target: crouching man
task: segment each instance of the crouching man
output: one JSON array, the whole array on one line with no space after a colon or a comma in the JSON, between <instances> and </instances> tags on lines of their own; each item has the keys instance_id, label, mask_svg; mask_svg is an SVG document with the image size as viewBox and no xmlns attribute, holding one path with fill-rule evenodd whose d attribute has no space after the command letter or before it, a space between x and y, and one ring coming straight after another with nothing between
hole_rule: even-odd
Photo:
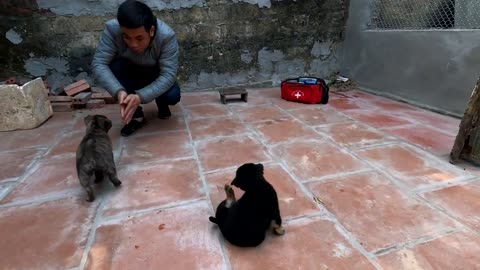
<instances>
[{"instance_id":1,"label":"crouching man","mask_svg":"<svg viewBox=\"0 0 480 270\"><path fill-rule=\"evenodd\" d=\"M166 24L155 17L152 11L147 5L135 0L127 0L119 6L116 19L108 21L94 56L92 64L93 73L98 82L119 102L122 121L125 124L121 131L122 136L132 135L146 123L145 117L140 104L146 104L155 100L158 110L158 117L164 119L171 117L169 105L176 105L180 100L180 88L176 80L179 50L175 32Z\"/></svg>"}]
</instances>

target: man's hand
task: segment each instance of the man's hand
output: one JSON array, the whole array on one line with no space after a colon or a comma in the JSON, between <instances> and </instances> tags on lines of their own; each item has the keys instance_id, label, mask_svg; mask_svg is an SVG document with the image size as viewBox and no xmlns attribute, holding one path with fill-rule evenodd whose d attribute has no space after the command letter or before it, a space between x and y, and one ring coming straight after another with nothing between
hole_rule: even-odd
<instances>
[{"instance_id":1,"label":"man's hand","mask_svg":"<svg viewBox=\"0 0 480 270\"><path fill-rule=\"evenodd\" d=\"M124 100L125 105L126 103L125 112L125 116L123 117L122 118L125 124L128 124L131 120L136 110L141 103L141 101L140 97L136 94L129 94Z\"/></svg>"},{"instance_id":2,"label":"man's hand","mask_svg":"<svg viewBox=\"0 0 480 270\"><path fill-rule=\"evenodd\" d=\"M119 101L121 117L121 118L123 122L125 117L125 113L126 105L125 100L127 96L127 95L126 91L122 90L120 90L117 97Z\"/></svg>"}]
</instances>

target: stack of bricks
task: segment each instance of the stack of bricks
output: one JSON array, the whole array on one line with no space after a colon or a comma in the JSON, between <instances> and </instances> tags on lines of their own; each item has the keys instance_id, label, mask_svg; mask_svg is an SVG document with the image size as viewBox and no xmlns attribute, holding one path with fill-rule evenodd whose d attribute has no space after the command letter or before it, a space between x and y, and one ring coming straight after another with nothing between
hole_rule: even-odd
<instances>
[{"instance_id":1,"label":"stack of bricks","mask_svg":"<svg viewBox=\"0 0 480 270\"><path fill-rule=\"evenodd\" d=\"M87 108L88 109L94 109L103 107L106 103L109 104L116 103L116 100L108 94L105 90L97 88L92 88L86 80L81 80L76 82L65 87L64 90L66 96L49 96L54 112L60 112L71 111L75 109Z\"/></svg>"}]
</instances>

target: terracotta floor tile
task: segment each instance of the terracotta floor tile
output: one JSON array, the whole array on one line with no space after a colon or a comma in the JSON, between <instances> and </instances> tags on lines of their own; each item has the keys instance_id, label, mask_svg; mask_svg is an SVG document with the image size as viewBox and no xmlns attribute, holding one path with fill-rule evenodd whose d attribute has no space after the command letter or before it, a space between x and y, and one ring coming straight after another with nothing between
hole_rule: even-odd
<instances>
[{"instance_id":1,"label":"terracotta floor tile","mask_svg":"<svg viewBox=\"0 0 480 270\"><path fill-rule=\"evenodd\" d=\"M61 125L59 126L66 126L73 125L76 121L76 113L74 112L54 112L54 114L45 122L40 126L44 127L48 127Z\"/></svg>"},{"instance_id":2,"label":"terracotta floor tile","mask_svg":"<svg viewBox=\"0 0 480 270\"><path fill-rule=\"evenodd\" d=\"M391 111L406 111L408 112L417 110L417 108L408 104L386 98L380 97L376 97L378 98L370 99L370 104L374 105L380 109L380 110Z\"/></svg>"},{"instance_id":3,"label":"terracotta floor tile","mask_svg":"<svg viewBox=\"0 0 480 270\"><path fill-rule=\"evenodd\" d=\"M459 178L463 176L461 172L454 166L446 162L439 161L425 154L419 152L410 147L399 144L392 144L394 145L378 146L361 150L356 150L356 152L362 159L370 161L375 166L399 179L412 188L416 188L422 185L451 181Z\"/></svg>"},{"instance_id":4,"label":"terracotta floor tile","mask_svg":"<svg viewBox=\"0 0 480 270\"><path fill-rule=\"evenodd\" d=\"M480 182L477 181L469 184L454 186L435 191L425 194L425 197L434 204L444 209L452 215L454 216L465 224L480 232Z\"/></svg>"},{"instance_id":5,"label":"terracotta floor tile","mask_svg":"<svg viewBox=\"0 0 480 270\"><path fill-rule=\"evenodd\" d=\"M290 101L285 100L280 98L273 98L271 99L272 103L281 108L286 110L305 109L317 108L321 108L325 107L325 105L315 104L308 104Z\"/></svg>"},{"instance_id":6,"label":"terracotta floor tile","mask_svg":"<svg viewBox=\"0 0 480 270\"><path fill-rule=\"evenodd\" d=\"M362 109L367 109L370 107L370 103L365 102L364 100L347 96L341 93L337 93L331 92L328 104L330 108L331 107L339 111L357 110Z\"/></svg>"},{"instance_id":7,"label":"terracotta floor tile","mask_svg":"<svg viewBox=\"0 0 480 270\"><path fill-rule=\"evenodd\" d=\"M77 194L82 195L83 190L78 180L75 165L75 157L70 157L68 158L55 160L55 162L45 162L41 161L31 174L29 174L25 180L14 188L2 202L2 203L6 203L22 201L29 201L38 199L49 196L61 195L66 193L75 192L75 197Z\"/></svg>"},{"instance_id":8,"label":"terracotta floor tile","mask_svg":"<svg viewBox=\"0 0 480 270\"><path fill-rule=\"evenodd\" d=\"M47 158L55 158L62 157L65 155L75 155L78 147L82 140L85 135L85 130L80 130L76 131L73 131L66 134L62 135L52 148L49 151L45 156ZM108 134L112 142L113 150L115 151L119 145L119 140L122 138L120 133L121 127L117 125L109 130Z\"/></svg>"},{"instance_id":9,"label":"terracotta floor tile","mask_svg":"<svg viewBox=\"0 0 480 270\"><path fill-rule=\"evenodd\" d=\"M269 105L264 106L248 107L233 107L233 109L238 116L245 122L253 123L265 121L270 121L282 119L291 119L290 116L279 109L273 106Z\"/></svg>"},{"instance_id":10,"label":"terracotta floor tile","mask_svg":"<svg viewBox=\"0 0 480 270\"><path fill-rule=\"evenodd\" d=\"M197 152L204 171L209 171L226 168L234 166L239 166L243 164L252 162L256 163L269 161L270 159L265 152L266 150L264 146L250 137L244 135L240 136L202 141L196 143Z\"/></svg>"},{"instance_id":11,"label":"terracotta floor tile","mask_svg":"<svg viewBox=\"0 0 480 270\"><path fill-rule=\"evenodd\" d=\"M0 153L0 164L2 164L2 168L0 171L0 182L8 179L15 178L20 176L24 173L26 168L33 162L33 160L39 157L42 151L35 149L24 149L26 150L21 150L13 152Z\"/></svg>"},{"instance_id":12,"label":"terracotta floor tile","mask_svg":"<svg viewBox=\"0 0 480 270\"><path fill-rule=\"evenodd\" d=\"M215 117L229 116L232 114L231 113L226 105L220 104L200 104L202 105L189 106L185 108L189 120L193 120L202 118Z\"/></svg>"},{"instance_id":13,"label":"terracotta floor tile","mask_svg":"<svg viewBox=\"0 0 480 270\"><path fill-rule=\"evenodd\" d=\"M226 269L217 233L210 228L211 224L208 220L210 212L205 203L200 203L179 208L172 208L119 222L106 224L97 229L94 242L88 256L87 264L85 269L150 269L154 268L186 270L195 269Z\"/></svg>"},{"instance_id":14,"label":"terracotta floor tile","mask_svg":"<svg viewBox=\"0 0 480 270\"><path fill-rule=\"evenodd\" d=\"M46 157L48 158L61 156L66 154L75 155L75 153L79 145L85 134L85 131L75 131L63 135L60 138L45 156Z\"/></svg>"},{"instance_id":15,"label":"terracotta floor tile","mask_svg":"<svg viewBox=\"0 0 480 270\"><path fill-rule=\"evenodd\" d=\"M360 122L345 122L347 123L342 123L321 127L316 128L316 130L324 134L331 139L337 143L342 146L349 147L359 147L384 142L390 139L378 131L374 129L359 123Z\"/></svg>"},{"instance_id":16,"label":"terracotta floor tile","mask_svg":"<svg viewBox=\"0 0 480 270\"><path fill-rule=\"evenodd\" d=\"M101 110L103 109L97 109L99 110L91 111L79 111L77 114L77 119L73 126L72 131L81 131L85 132L86 128L84 118L89 115L97 115L95 114L103 115L110 119L112 122L112 129L115 128L121 128L123 125L121 121L121 117L119 109L113 111L110 109Z\"/></svg>"},{"instance_id":17,"label":"terracotta floor tile","mask_svg":"<svg viewBox=\"0 0 480 270\"><path fill-rule=\"evenodd\" d=\"M308 125L312 126L316 126L329 124L343 122L352 120L344 116L333 110L329 109L325 107L314 107L316 108L295 110L290 112L293 116L302 121Z\"/></svg>"},{"instance_id":18,"label":"terracotta floor tile","mask_svg":"<svg viewBox=\"0 0 480 270\"><path fill-rule=\"evenodd\" d=\"M269 144L274 144L283 142L287 142L293 139L297 140L320 139L322 136L318 134L297 120L293 119L280 119L282 120L269 121L253 124L253 125L261 135L265 141Z\"/></svg>"},{"instance_id":19,"label":"terracotta floor tile","mask_svg":"<svg viewBox=\"0 0 480 270\"><path fill-rule=\"evenodd\" d=\"M118 191L114 191L114 195L105 207L105 215L111 215L116 214L121 211L127 211L143 209L182 201L191 200L204 197L203 187L195 160L191 159L144 165L132 165L119 170L119 178L122 182L122 186Z\"/></svg>"},{"instance_id":20,"label":"terracotta floor tile","mask_svg":"<svg viewBox=\"0 0 480 270\"><path fill-rule=\"evenodd\" d=\"M336 269L340 270L365 269L375 269L364 256L355 249L349 243L337 230L335 226L332 222L318 218L306 218L293 221L286 225L286 234L282 236L272 236L268 233L268 237L259 247L248 249L239 248L227 244L232 269L236 270L279 269L294 269L298 270L323 269Z\"/></svg>"},{"instance_id":21,"label":"terracotta floor tile","mask_svg":"<svg viewBox=\"0 0 480 270\"><path fill-rule=\"evenodd\" d=\"M151 120L157 118L158 118L158 108L155 102L153 100L153 102L143 105L142 105L145 117L148 119L146 120ZM169 110L171 111L172 116L179 116L183 115L183 112L182 108L179 103L178 104L173 106L169 106ZM185 97L183 96L180 98L182 99Z\"/></svg>"},{"instance_id":22,"label":"terracotta floor tile","mask_svg":"<svg viewBox=\"0 0 480 270\"><path fill-rule=\"evenodd\" d=\"M455 136L458 132L461 119L459 119L424 110L418 109L417 111L413 111L403 112L405 116L421 124L430 126Z\"/></svg>"},{"instance_id":23,"label":"terracotta floor tile","mask_svg":"<svg viewBox=\"0 0 480 270\"><path fill-rule=\"evenodd\" d=\"M249 93L249 95L258 96L266 98L272 98L274 99L281 98L281 92L280 87L275 87L271 88L247 88L247 90Z\"/></svg>"},{"instance_id":24,"label":"terracotta floor tile","mask_svg":"<svg viewBox=\"0 0 480 270\"><path fill-rule=\"evenodd\" d=\"M247 102L245 102L241 99L239 95L237 96L231 96L229 99L227 96L227 104L228 106L237 107L253 107L259 105L272 105L272 103L273 99L271 99L264 97L256 95L253 95L250 91L248 94Z\"/></svg>"},{"instance_id":25,"label":"terracotta floor tile","mask_svg":"<svg viewBox=\"0 0 480 270\"><path fill-rule=\"evenodd\" d=\"M6 132L0 132L0 151L16 150L23 148L44 147L49 147L55 142L57 134L61 132L64 126L60 125L53 126L47 126L29 130L22 130Z\"/></svg>"},{"instance_id":26,"label":"terracotta floor tile","mask_svg":"<svg viewBox=\"0 0 480 270\"><path fill-rule=\"evenodd\" d=\"M181 101L182 104L187 106L192 105L196 105L208 103L215 103L219 104L220 102L220 94L216 91L208 91L210 92L192 93L186 93L182 94Z\"/></svg>"},{"instance_id":27,"label":"terracotta floor tile","mask_svg":"<svg viewBox=\"0 0 480 270\"><path fill-rule=\"evenodd\" d=\"M313 182L306 185L314 194L323 201L325 206L340 222L350 232L358 239L366 250L371 252L418 238L452 226L452 222L446 217L419 202L404 195L389 181L383 176L374 172L370 172L335 178L326 183Z\"/></svg>"},{"instance_id":28,"label":"terracotta floor tile","mask_svg":"<svg viewBox=\"0 0 480 270\"><path fill-rule=\"evenodd\" d=\"M300 186L296 183L280 165L276 164L264 164L264 175L268 182L274 186L278 197L282 219L297 217L305 215L319 213L320 211L316 205L312 198L308 198L302 190ZM215 210L219 203L225 199L224 185L228 183L229 185L235 176L235 169L232 170L219 172L205 175L210 187L210 197L212 201L212 204ZM238 199L243 195L243 191L235 187L234 187L236 198Z\"/></svg>"},{"instance_id":29,"label":"terracotta floor tile","mask_svg":"<svg viewBox=\"0 0 480 270\"><path fill-rule=\"evenodd\" d=\"M378 128L392 127L404 125L411 124L411 122L407 120L394 115L390 114L386 112L376 111L373 109L368 110L354 111L348 111L344 113L355 119L371 126Z\"/></svg>"},{"instance_id":30,"label":"terracotta floor tile","mask_svg":"<svg viewBox=\"0 0 480 270\"><path fill-rule=\"evenodd\" d=\"M237 119L229 117L223 117L221 118L212 118L200 119L194 120L189 122L189 126L192 136L193 140L202 140L220 136L227 136L249 132L246 126Z\"/></svg>"},{"instance_id":31,"label":"terracotta floor tile","mask_svg":"<svg viewBox=\"0 0 480 270\"><path fill-rule=\"evenodd\" d=\"M334 175L340 173L355 172L366 168L366 166L359 160L328 142L318 141L308 141L306 142L299 142L277 145L272 148L273 153L280 159L284 160L291 169L292 172L297 176L300 181L306 181L318 178Z\"/></svg>"},{"instance_id":32,"label":"terracotta floor tile","mask_svg":"<svg viewBox=\"0 0 480 270\"><path fill-rule=\"evenodd\" d=\"M445 134L433 129L423 125L416 125L412 126L393 128L384 131L391 135L396 136L410 143L418 146L422 148L435 154L440 155L449 154L453 146L455 140L455 136Z\"/></svg>"},{"instance_id":33,"label":"terracotta floor tile","mask_svg":"<svg viewBox=\"0 0 480 270\"><path fill-rule=\"evenodd\" d=\"M480 268L480 237L467 233L454 233L423 244L419 244L413 247L405 248L395 252L379 257L379 262L385 270L396 270L400 269L409 270L415 270L420 269L425 270L448 269L475 270Z\"/></svg>"},{"instance_id":34,"label":"terracotta floor tile","mask_svg":"<svg viewBox=\"0 0 480 270\"><path fill-rule=\"evenodd\" d=\"M64 199L66 200L48 202L38 205L18 206L0 210L0 258L2 258L2 269L68 269L79 266L92 224L94 207L81 200L73 199Z\"/></svg>"},{"instance_id":35,"label":"terracotta floor tile","mask_svg":"<svg viewBox=\"0 0 480 270\"><path fill-rule=\"evenodd\" d=\"M161 133L139 136L129 137L125 144L119 164L128 164L148 162L158 160L173 158L188 157L193 155L193 153L188 134L186 131L174 131L176 132Z\"/></svg>"},{"instance_id":36,"label":"terracotta floor tile","mask_svg":"<svg viewBox=\"0 0 480 270\"><path fill-rule=\"evenodd\" d=\"M147 124L139 130L137 134L146 134L158 132L186 130L186 126L185 121L182 115L172 115L172 117L168 119L160 119L157 117L147 119Z\"/></svg>"}]
</instances>

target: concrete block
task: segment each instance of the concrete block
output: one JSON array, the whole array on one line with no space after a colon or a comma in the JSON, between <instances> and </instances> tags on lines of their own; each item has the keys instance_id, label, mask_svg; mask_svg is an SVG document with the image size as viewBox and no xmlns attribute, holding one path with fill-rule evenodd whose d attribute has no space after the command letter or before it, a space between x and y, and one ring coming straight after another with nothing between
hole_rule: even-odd
<instances>
[{"instance_id":1,"label":"concrete block","mask_svg":"<svg viewBox=\"0 0 480 270\"><path fill-rule=\"evenodd\" d=\"M92 99L87 102L86 107L88 109L96 109L101 108L105 105L105 101L102 99Z\"/></svg>"},{"instance_id":2,"label":"concrete block","mask_svg":"<svg viewBox=\"0 0 480 270\"><path fill-rule=\"evenodd\" d=\"M79 93L73 97L73 101L74 105L86 105L89 100L91 99L92 95L92 93L90 92L82 92L80 93Z\"/></svg>"},{"instance_id":3,"label":"concrete block","mask_svg":"<svg viewBox=\"0 0 480 270\"><path fill-rule=\"evenodd\" d=\"M40 77L21 86L15 85L0 85L0 92L2 97L0 100L0 131L7 131L36 128L46 121L53 113L52 107L48 96L45 92L45 87L42 79Z\"/></svg>"}]
</instances>

